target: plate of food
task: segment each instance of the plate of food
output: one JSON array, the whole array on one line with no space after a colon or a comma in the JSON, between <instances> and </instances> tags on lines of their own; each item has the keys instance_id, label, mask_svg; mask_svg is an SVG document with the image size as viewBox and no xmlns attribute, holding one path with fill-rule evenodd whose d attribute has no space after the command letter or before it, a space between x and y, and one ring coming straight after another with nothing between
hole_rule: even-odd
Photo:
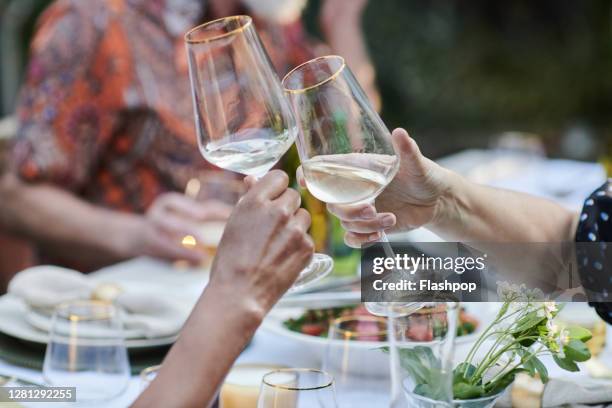
<instances>
[{"instance_id":1,"label":"plate of food","mask_svg":"<svg viewBox=\"0 0 612 408\"><path fill-rule=\"evenodd\" d=\"M290 308L274 309L265 321L263 327L268 330L288 338L307 343L324 345L328 344L327 333L330 322L337 318L352 315L370 315L362 304L348 306L318 309ZM493 319L495 310L484 303L463 303L460 307L456 344L468 344L473 342L480 334L486 325ZM431 331L436 329L431 325L436 323L435 315L433 319L424 318L422 327L415 327L409 336L416 341L428 341L432 335ZM425 308L417 313L421 315L436 313L430 308ZM364 346L371 347L371 339L368 338ZM364 337L369 332L364 328ZM357 347L361 341L355 341Z\"/></svg>"}]
</instances>

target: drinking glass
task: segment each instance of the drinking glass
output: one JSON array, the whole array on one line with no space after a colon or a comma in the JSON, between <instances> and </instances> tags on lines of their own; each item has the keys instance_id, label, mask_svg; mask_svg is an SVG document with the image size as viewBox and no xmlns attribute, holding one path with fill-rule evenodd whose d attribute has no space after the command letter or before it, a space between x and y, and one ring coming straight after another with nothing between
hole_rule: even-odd
<instances>
[{"instance_id":1,"label":"drinking glass","mask_svg":"<svg viewBox=\"0 0 612 408\"><path fill-rule=\"evenodd\" d=\"M342 57L331 55L313 59L295 68L284 77L282 83L291 104L298 126L297 145L307 188L315 197L324 202L334 204L357 204L365 202L372 202L393 179L399 168L399 161L392 145L390 132L374 109ZM418 309L420 303L400 303L395 304L366 302L369 311L378 315L388 315L390 307L405 312ZM387 243L383 248L388 257L396 257ZM384 230L380 241L389 243Z\"/></svg>"},{"instance_id":2,"label":"drinking glass","mask_svg":"<svg viewBox=\"0 0 612 408\"><path fill-rule=\"evenodd\" d=\"M185 35L199 149L205 159L219 167L246 175L261 177L274 166L294 142L297 132L294 118L287 100L267 54L256 32L251 18L247 16L233 16L212 21L194 28ZM299 276L292 289L297 289L322 278L332 271L333 260L327 255L315 254L311 263Z\"/></svg>"},{"instance_id":3,"label":"drinking glass","mask_svg":"<svg viewBox=\"0 0 612 408\"><path fill-rule=\"evenodd\" d=\"M257 408L261 385L263 377L269 372L286 367L282 366L266 364L238 364L234 365L226 377L220 391L219 399L220 401L220 408Z\"/></svg>"},{"instance_id":4,"label":"drinking glass","mask_svg":"<svg viewBox=\"0 0 612 408\"><path fill-rule=\"evenodd\" d=\"M154 365L156 366L151 366L144 369L140 372L140 388L143 392L153 381L156 377L162 365Z\"/></svg>"},{"instance_id":5,"label":"drinking glass","mask_svg":"<svg viewBox=\"0 0 612 408\"><path fill-rule=\"evenodd\" d=\"M53 313L49 342L46 350L43 367L43 376L48 383L53 386L76 387L77 401L104 401L116 397L126 389L130 376L130 367L124 340L123 329L118 310L110 303L98 301L76 301L60 304Z\"/></svg>"},{"instance_id":6,"label":"drinking glass","mask_svg":"<svg viewBox=\"0 0 612 408\"><path fill-rule=\"evenodd\" d=\"M391 375L397 377L401 390L400 398L394 398L395 406L430 408L452 407L453 397L452 385L454 342L457 330L457 319L458 305L455 301L446 303L428 303L417 312L409 315L397 316L389 320Z\"/></svg>"},{"instance_id":7,"label":"drinking glass","mask_svg":"<svg viewBox=\"0 0 612 408\"><path fill-rule=\"evenodd\" d=\"M202 171L198 176L189 180L185 189L185 195L193 199L198 202L209 202L214 201L234 207L246 191L246 186L235 174L227 172L217 171ZM192 235L187 235L182 238L182 245L187 248L200 251L207 255L201 267L206 268L210 267L222 237L226 223L226 220L210 220L202 222L197 225L198 233L197 237Z\"/></svg>"},{"instance_id":8,"label":"drinking glass","mask_svg":"<svg viewBox=\"0 0 612 408\"><path fill-rule=\"evenodd\" d=\"M351 315L335 319L331 322L328 334L328 341L322 369L334 377L337 395L337 401L340 408L368 408L376 406L389 406L390 385L389 364L388 354L383 347L387 345L387 322L385 318L374 316Z\"/></svg>"},{"instance_id":9,"label":"drinking glass","mask_svg":"<svg viewBox=\"0 0 612 408\"><path fill-rule=\"evenodd\" d=\"M280 369L271 372L263 376L257 408L337 408L335 396L334 383L333 377L324 371L312 369Z\"/></svg>"}]
</instances>

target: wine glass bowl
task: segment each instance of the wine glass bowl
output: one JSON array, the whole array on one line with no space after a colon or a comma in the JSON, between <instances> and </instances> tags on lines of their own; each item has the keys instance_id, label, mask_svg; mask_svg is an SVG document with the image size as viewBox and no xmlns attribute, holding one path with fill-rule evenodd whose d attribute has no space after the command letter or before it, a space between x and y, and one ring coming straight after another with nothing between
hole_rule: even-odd
<instances>
[{"instance_id":1,"label":"wine glass bowl","mask_svg":"<svg viewBox=\"0 0 612 408\"><path fill-rule=\"evenodd\" d=\"M246 175L261 177L275 165L295 141L297 130L294 117L288 100L262 43L249 16L233 16L219 19L198 26L187 32L185 36L198 142L200 150L205 159L218 167ZM302 271L291 290L299 289L328 275L333 267L333 261L328 255L315 253L308 267Z\"/></svg>"},{"instance_id":2,"label":"wine glass bowl","mask_svg":"<svg viewBox=\"0 0 612 408\"><path fill-rule=\"evenodd\" d=\"M294 142L296 134L295 122L273 67L249 16L232 16L205 23L192 29L185 35L199 148L204 157L210 162L222 168L244 174L260 177L270 170Z\"/></svg>"},{"instance_id":3,"label":"wine glass bowl","mask_svg":"<svg viewBox=\"0 0 612 408\"><path fill-rule=\"evenodd\" d=\"M285 76L282 83L290 101L298 126L297 146L307 187L314 196L327 203L338 204L354 204L373 201L393 178L400 166L391 142L390 132L372 106L342 56L327 56L314 59L296 67Z\"/></svg>"}]
</instances>

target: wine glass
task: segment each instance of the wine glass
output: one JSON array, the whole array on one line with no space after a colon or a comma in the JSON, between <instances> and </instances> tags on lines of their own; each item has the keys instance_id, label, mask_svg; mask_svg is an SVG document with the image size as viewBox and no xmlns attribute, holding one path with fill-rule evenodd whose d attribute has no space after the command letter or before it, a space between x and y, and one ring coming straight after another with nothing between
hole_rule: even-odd
<instances>
[{"instance_id":1,"label":"wine glass","mask_svg":"<svg viewBox=\"0 0 612 408\"><path fill-rule=\"evenodd\" d=\"M247 16L233 16L215 20L193 28L185 35L199 149L206 160L219 167L246 175L262 177L274 166L295 141L297 130L292 112L267 54L256 32L251 18ZM333 260L325 254L314 254L311 264L302 272L293 286L295 290L322 278L332 271Z\"/></svg>"},{"instance_id":2,"label":"wine glass","mask_svg":"<svg viewBox=\"0 0 612 408\"><path fill-rule=\"evenodd\" d=\"M43 376L51 386L77 387L77 401L105 401L116 397L126 389L130 376L130 368L119 311L110 303L98 301L83 301L66 302L57 307L52 318L49 342L46 350L43 367Z\"/></svg>"},{"instance_id":3,"label":"wine glass","mask_svg":"<svg viewBox=\"0 0 612 408\"><path fill-rule=\"evenodd\" d=\"M259 397L257 408L337 408L333 377L324 371L312 369L298 369L290 368L288 369L278 369L267 374L263 377Z\"/></svg>"},{"instance_id":4,"label":"wine glass","mask_svg":"<svg viewBox=\"0 0 612 408\"><path fill-rule=\"evenodd\" d=\"M282 83L291 104L298 126L297 145L307 188L315 197L324 202L334 204L356 204L373 201L393 179L399 168L399 161L392 145L390 132L374 109L342 57L331 55L313 59L295 68L284 77ZM371 313L379 315L406 313L419 309L420 303L407 303L369 302L365 304ZM380 242L388 243L382 247L388 257L395 257L383 230Z\"/></svg>"},{"instance_id":5,"label":"wine glass","mask_svg":"<svg viewBox=\"0 0 612 408\"><path fill-rule=\"evenodd\" d=\"M378 316L351 315L338 318L331 322L328 336L328 340L322 368L334 377L335 381L338 405L342 408L367 408L375 406L389 406L390 382L388 354L384 350L387 340L387 319Z\"/></svg>"},{"instance_id":6,"label":"wine glass","mask_svg":"<svg viewBox=\"0 0 612 408\"><path fill-rule=\"evenodd\" d=\"M149 387L158 374L160 369L161 369L161 365L157 365L153 366L150 366L143 369L140 373L140 388L141 392L142 392Z\"/></svg>"}]
</instances>

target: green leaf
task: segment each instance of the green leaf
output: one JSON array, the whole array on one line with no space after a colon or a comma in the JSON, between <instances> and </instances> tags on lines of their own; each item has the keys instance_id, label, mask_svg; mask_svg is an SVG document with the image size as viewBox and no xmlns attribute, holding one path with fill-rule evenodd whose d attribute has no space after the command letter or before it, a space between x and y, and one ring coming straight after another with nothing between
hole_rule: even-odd
<instances>
[{"instance_id":1,"label":"green leaf","mask_svg":"<svg viewBox=\"0 0 612 408\"><path fill-rule=\"evenodd\" d=\"M538 326L538 325L546 320L546 316L539 316L536 310L528 313L517 321L514 329L511 333L515 334L527 332L528 330Z\"/></svg>"},{"instance_id":2,"label":"green leaf","mask_svg":"<svg viewBox=\"0 0 612 408\"><path fill-rule=\"evenodd\" d=\"M541 380L543 383L547 383L549 379L548 374L548 372L546 366L542 363L540 359L535 356L533 356L530 361L532 361L535 367L535 368L539 375Z\"/></svg>"},{"instance_id":3,"label":"green leaf","mask_svg":"<svg viewBox=\"0 0 612 408\"><path fill-rule=\"evenodd\" d=\"M467 362L461 362L453 371L453 384L461 382L469 382L473 375L476 371L476 367L474 365Z\"/></svg>"},{"instance_id":4,"label":"green leaf","mask_svg":"<svg viewBox=\"0 0 612 408\"><path fill-rule=\"evenodd\" d=\"M577 326L574 326L570 327L565 328L568 332L570 339L574 339L579 340L585 342L591 339L592 337L592 333L588 330L584 328Z\"/></svg>"},{"instance_id":5,"label":"green leaf","mask_svg":"<svg viewBox=\"0 0 612 408\"><path fill-rule=\"evenodd\" d=\"M534 357L531 357L522 362L522 365L524 369L528 372L531 377L533 377L536 375L537 369L535 364L533 360Z\"/></svg>"},{"instance_id":6,"label":"green leaf","mask_svg":"<svg viewBox=\"0 0 612 408\"><path fill-rule=\"evenodd\" d=\"M587 347L583 342L579 340L574 339L570 340L568 344L564 346L564 353L566 357L574 361L582 362L589 360L591 356L590 352Z\"/></svg>"},{"instance_id":7,"label":"green leaf","mask_svg":"<svg viewBox=\"0 0 612 408\"><path fill-rule=\"evenodd\" d=\"M477 398L484 396L485 392L483 385L474 385L463 382L453 384L453 394L455 399L467 400Z\"/></svg>"},{"instance_id":8,"label":"green leaf","mask_svg":"<svg viewBox=\"0 0 612 408\"><path fill-rule=\"evenodd\" d=\"M484 388L485 388L485 395L494 395L501 392L507 388L514 381L516 374L521 372L525 372L526 370L519 368L511 370L495 381L486 384Z\"/></svg>"},{"instance_id":9,"label":"green leaf","mask_svg":"<svg viewBox=\"0 0 612 408\"><path fill-rule=\"evenodd\" d=\"M553 358L559 367L567 371L574 372L575 372L579 371L579 367L577 365L573 360L569 359L566 357L562 358L557 355L558 354L553 354Z\"/></svg>"}]
</instances>

